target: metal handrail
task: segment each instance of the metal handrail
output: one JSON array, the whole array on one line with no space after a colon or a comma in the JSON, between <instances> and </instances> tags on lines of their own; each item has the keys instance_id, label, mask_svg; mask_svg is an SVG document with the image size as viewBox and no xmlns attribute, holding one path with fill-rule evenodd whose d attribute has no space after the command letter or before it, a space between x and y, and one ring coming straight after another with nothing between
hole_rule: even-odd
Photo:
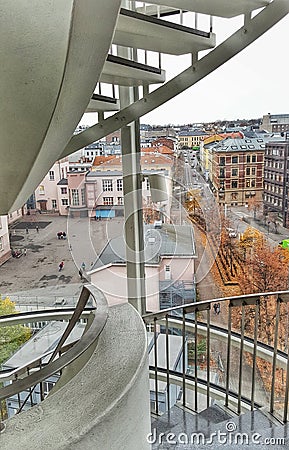
<instances>
[{"instance_id":1,"label":"metal handrail","mask_svg":"<svg viewBox=\"0 0 289 450\"><path fill-rule=\"evenodd\" d=\"M198 302L194 302L174 307L161 310L157 312L150 312L141 316L146 324L152 323L155 319L158 320L165 318L166 314L173 312L177 312L185 309L187 314L200 311L204 311L210 309L213 303L219 303L231 301L233 304L233 306L242 306L243 301L245 305L256 305L260 298L261 297L278 296L284 302L289 302L289 290L281 291L269 292L254 294L248 294L240 296L222 297Z\"/></svg>"},{"instance_id":2,"label":"metal handrail","mask_svg":"<svg viewBox=\"0 0 289 450\"><path fill-rule=\"evenodd\" d=\"M257 384L256 377L256 356L269 362L272 366L272 373L269 381L270 385L269 393L264 392L265 398L262 402L268 404L268 409L270 413L280 420L279 412L275 410L275 372L277 367L287 370L285 390L285 400L282 404L283 412L282 421L287 423L289 379L289 362L288 351L280 350L278 346L281 303L288 304L289 300L289 291L277 291L214 299L186 304L143 315L143 319L146 325L154 325L155 344L154 349L154 365L149 368L156 387L156 414L158 414L158 389L157 380L167 382L167 392L169 392L169 384L177 384L181 390L182 402L184 406L188 406L186 388L194 389L193 409L198 412L198 398L197 393L202 383L202 392L206 386L207 407L209 404L209 399L212 395L212 390L216 391L216 385L210 381L210 369L211 339L219 338L226 342L226 364L222 372L225 377L224 387L220 386L217 390L224 395L224 405L228 407L232 400L236 407L236 411L239 415L244 407L250 406L251 410L261 406L259 401L257 402L255 396ZM272 332L272 345L262 342L258 337L258 322L260 314L260 300L269 297L274 297L276 311L273 324L274 328ZM182 366L176 373L168 364L169 327L179 330L182 344ZM212 304L217 303L224 304L228 305L228 319L227 328L211 323ZM199 376L197 353L198 335L202 335L206 341L206 353L207 357L206 368L206 379ZM195 337L193 344L195 373L193 377L186 372L186 340L189 333ZM159 331L166 334L165 346L166 362L161 368L158 363L158 358L156 333L158 325L164 327ZM248 391L243 396L244 358L249 351L253 356L253 368ZM236 362L237 387L235 393L230 386L230 381L233 377L232 373L232 346L239 346L239 353ZM247 306L254 309L252 338L245 335L245 315ZM232 310L237 307L240 312L239 333L232 329ZM202 320L198 320L197 313L205 313ZM186 315L194 313L194 317L190 317ZM246 396L249 391L251 396Z\"/></svg>"},{"instance_id":3,"label":"metal handrail","mask_svg":"<svg viewBox=\"0 0 289 450\"><path fill-rule=\"evenodd\" d=\"M108 315L108 306L104 295L92 285L84 285L83 290L88 292L93 298L97 308L90 314L94 316L91 324L88 329L77 343L64 354L59 357L37 371L21 379L18 379L11 384L0 389L0 401L26 390L59 372L78 358L93 345L103 329L106 323Z\"/></svg>"}]
</instances>

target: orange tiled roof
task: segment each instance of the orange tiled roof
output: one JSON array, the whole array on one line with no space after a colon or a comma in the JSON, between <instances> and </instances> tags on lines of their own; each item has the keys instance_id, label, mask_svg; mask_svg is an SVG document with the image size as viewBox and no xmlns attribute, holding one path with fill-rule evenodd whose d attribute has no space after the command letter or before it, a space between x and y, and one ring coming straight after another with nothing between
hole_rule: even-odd
<instances>
[{"instance_id":1,"label":"orange tiled roof","mask_svg":"<svg viewBox=\"0 0 289 450\"><path fill-rule=\"evenodd\" d=\"M157 152L161 154L173 155L174 154L173 150L168 147L164 145L160 145L158 146L146 147L141 149L141 152L147 152L145 153L153 152Z\"/></svg>"},{"instance_id":2,"label":"orange tiled roof","mask_svg":"<svg viewBox=\"0 0 289 450\"><path fill-rule=\"evenodd\" d=\"M92 166L97 166L101 165L114 158L115 158L115 155L102 155L98 156L95 156L94 161L93 160Z\"/></svg>"}]
</instances>

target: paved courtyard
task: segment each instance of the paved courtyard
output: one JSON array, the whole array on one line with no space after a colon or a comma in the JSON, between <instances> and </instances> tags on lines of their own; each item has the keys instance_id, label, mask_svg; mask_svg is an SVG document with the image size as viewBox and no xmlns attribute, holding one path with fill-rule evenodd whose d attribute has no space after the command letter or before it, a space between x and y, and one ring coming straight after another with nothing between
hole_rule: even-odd
<instances>
[{"instance_id":1,"label":"paved courtyard","mask_svg":"<svg viewBox=\"0 0 289 450\"><path fill-rule=\"evenodd\" d=\"M11 226L11 245L14 251L26 251L26 255L19 258L11 258L0 267L0 295L4 296L12 293L27 294L31 289L40 294L48 291L52 295L60 291L72 295L77 294L81 286L81 281L79 275L79 268L83 262L88 271L107 241L122 232L123 222L122 218L99 222L86 218L77 218L73 219L60 216L38 214L34 216L26 216L19 222ZM60 231L66 231L67 239L58 239L56 234ZM62 271L58 272L58 266L61 261L65 263Z\"/></svg>"}]
</instances>

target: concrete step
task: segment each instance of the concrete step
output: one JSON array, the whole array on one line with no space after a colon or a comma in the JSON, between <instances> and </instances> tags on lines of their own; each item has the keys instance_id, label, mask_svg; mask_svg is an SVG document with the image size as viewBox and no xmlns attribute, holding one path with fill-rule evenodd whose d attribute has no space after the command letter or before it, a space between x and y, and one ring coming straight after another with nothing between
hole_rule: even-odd
<instances>
[{"instance_id":1,"label":"concrete step","mask_svg":"<svg viewBox=\"0 0 289 450\"><path fill-rule=\"evenodd\" d=\"M165 447L159 446L163 444L161 439L162 433L166 436L170 433L172 433L177 436L184 433L189 436L197 430L204 432L205 429L208 435L210 435L211 426L230 419L232 416L216 405L210 407L198 414L195 413L185 408L175 405L166 413L152 422L152 430L153 436L156 436L156 441L153 445L152 449L160 449Z\"/></svg>"},{"instance_id":2,"label":"concrete step","mask_svg":"<svg viewBox=\"0 0 289 450\"><path fill-rule=\"evenodd\" d=\"M150 437L153 450L172 449L186 450L193 449L206 449L211 448L218 449L227 448L234 450L239 450L244 447L248 449L264 449L271 445L278 450L288 448L289 439L288 438L289 426L280 424L274 418L260 410L251 411L239 416L231 416L229 412L217 405L213 405L200 413L195 414L179 407L175 406L166 414L152 422L152 433Z\"/></svg>"}]
</instances>

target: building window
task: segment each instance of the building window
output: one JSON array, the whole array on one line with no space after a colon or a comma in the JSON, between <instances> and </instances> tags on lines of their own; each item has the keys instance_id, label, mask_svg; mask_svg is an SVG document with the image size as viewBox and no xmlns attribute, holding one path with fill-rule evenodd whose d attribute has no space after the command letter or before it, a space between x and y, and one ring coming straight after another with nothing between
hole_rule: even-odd
<instances>
[{"instance_id":1,"label":"building window","mask_svg":"<svg viewBox=\"0 0 289 450\"><path fill-rule=\"evenodd\" d=\"M256 161L256 155L252 155L252 163L255 163Z\"/></svg>"},{"instance_id":2,"label":"building window","mask_svg":"<svg viewBox=\"0 0 289 450\"><path fill-rule=\"evenodd\" d=\"M67 194L67 188L66 187L62 187L61 190L61 194Z\"/></svg>"},{"instance_id":3,"label":"building window","mask_svg":"<svg viewBox=\"0 0 289 450\"><path fill-rule=\"evenodd\" d=\"M117 179L117 191L122 191L123 189L123 180L121 179Z\"/></svg>"},{"instance_id":4,"label":"building window","mask_svg":"<svg viewBox=\"0 0 289 450\"><path fill-rule=\"evenodd\" d=\"M124 204L124 200L123 197L118 197L118 205L123 205Z\"/></svg>"},{"instance_id":5,"label":"building window","mask_svg":"<svg viewBox=\"0 0 289 450\"><path fill-rule=\"evenodd\" d=\"M81 188L81 201L82 205L85 205L85 188Z\"/></svg>"},{"instance_id":6,"label":"building window","mask_svg":"<svg viewBox=\"0 0 289 450\"><path fill-rule=\"evenodd\" d=\"M68 206L68 199L62 199L61 201L63 206Z\"/></svg>"},{"instance_id":7,"label":"building window","mask_svg":"<svg viewBox=\"0 0 289 450\"><path fill-rule=\"evenodd\" d=\"M45 195L45 190L44 185L40 185L39 188L39 195Z\"/></svg>"},{"instance_id":8,"label":"building window","mask_svg":"<svg viewBox=\"0 0 289 450\"><path fill-rule=\"evenodd\" d=\"M49 179L52 181L54 181L55 177L54 179L54 171L49 171Z\"/></svg>"},{"instance_id":9,"label":"building window","mask_svg":"<svg viewBox=\"0 0 289 450\"><path fill-rule=\"evenodd\" d=\"M235 180L231 182L231 187L234 189L238 188L238 181L235 181Z\"/></svg>"},{"instance_id":10,"label":"building window","mask_svg":"<svg viewBox=\"0 0 289 450\"><path fill-rule=\"evenodd\" d=\"M57 208L57 201L54 199L52 199L52 208L55 209Z\"/></svg>"},{"instance_id":11,"label":"building window","mask_svg":"<svg viewBox=\"0 0 289 450\"><path fill-rule=\"evenodd\" d=\"M247 163L250 163L251 161L251 155L247 155L246 159Z\"/></svg>"},{"instance_id":12,"label":"building window","mask_svg":"<svg viewBox=\"0 0 289 450\"><path fill-rule=\"evenodd\" d=\"M232 156L232 164L237 164L238 162L238 156Z\"/></svg>"},{"instance_id":13,"label":"building window","mask_svg":"<svg viewBox=\"0 0 289 450\"><path fill-rule=\"evenodd\" d=\"M256 175L256 168L254 167L252 168L251 169L251 175L254 176Z\"/></svg>"},{"instance_id":14,"label":"building window","mask_svg":"<svg viewBox=\"0 0 289 450\"><path fill-rule=\"evenodd\" d=\"M220 157L220 166L225 166L225 157Z\"/></svg>"},{"instance_id":15,"label":"building window","mask_svg":"<svg viewBox=\"0 0 289 450\"><path fill-rule=\"evenodd\" d=\"M106 205L112 206L113 204L113 197L104 197L103 200L103 204Z\"/></svg>"},{"instance_id":16,"label":"building window","mask_svg":"<svg viewBox=\"0 0 289 450\"><path fill-rule=\"evenodd\" d=\"M255 180L251 180L251 187L255 187Z\"/></svg>"},{"instance_id":17,"label":"building window","mask_svg":"<svg viewBox=\"0 0 289 450\"><path fill-rule=\"evenodd\" d=\"M238 176L238 169L234 169L236 168L232 169L231 174L232 177L234 177Z\"/></svg>"},{"instance_id":18,"label":"building window","mask_svg":"<svg viewBox=\"0 0 289 450\"><path fill-rule=\"evenodd\" d=\"M246 180L246 187L250 187L250 180Z\"/></svg>"},{"instance_id":19,"label":"building window","mask_svg":"<svg viewBox=\"0 0 289 450\"><path fill-rule=\"evenodd\" d=\"M250 176L251 171L250 168L246 168L246 176Z\"/></svg>"},{"instance_id":20,"label":"building window","mask_svg":"<svg viewBox=\"0 0 289 450\"><path fill-rule=\"evenodd\" d=\"M165 268L165 280L170 280L171 278L171 267L168 265L166 265Z\"/></svg>"},{"instance_id":21,"label":"building window","mask_svg":"<svg viewBox=\"0 0 289 450\"><path fill-rule=\"evenodd\" d=\"M101 181L103 182L102 183L103 191L113 191L113 183L112 179L106 179Z\"/></svg>"},{"instance_id":22,"label":"building window","mask_svg":"<svg viewBox=\"0 0 289 450\"><path fill-rule=\"evenodd\" d=\"M79 193L77 189L72 189L71 191L72 205L75 206L79 206Z\"/></svg>"},{"instance_id":23,"label":"building window","mask_svg":"<svg viewBox=\"0 0 289 450\"><path fill-rule=\"evenodd\" d=\"M220 178L225 178L225 170L226 169L222 168L220 170Z\"/></svg>"}]
</instances>

